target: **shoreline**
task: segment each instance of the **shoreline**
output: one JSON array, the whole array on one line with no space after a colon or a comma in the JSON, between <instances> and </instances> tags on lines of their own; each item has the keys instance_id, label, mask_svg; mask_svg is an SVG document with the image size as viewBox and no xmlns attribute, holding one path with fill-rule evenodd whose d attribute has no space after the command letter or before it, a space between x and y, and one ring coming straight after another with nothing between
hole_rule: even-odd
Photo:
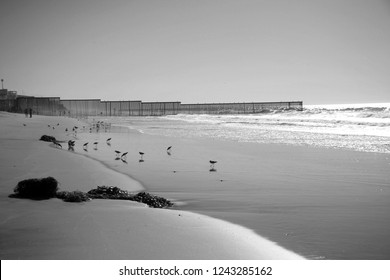
<instances>
[{"instance_id":1,"label":"shoreline","mask_svg":"<svg viewBox=\"0 0 390 280\"><path fill-rule=\"evenodd\" d=\"M31 119L25 119L23 115L10 114L1 112L0 119L4 132L0 137L2 157L1 165L2 179L0 186L0 197L2 208L0 216L1 254L1 259L302 259L302 257L285 249L241 226L206 216L186 211L148 208L141 204L127 201L91 201L86 203L74 204L63 202L57 199L51 199L47 201L37 201L9 198L16 183L22 179L43 177L50 174L59 181L61 190L82 190L93 187L104 182L109 185L116 185L135 190L140 185L130 181L128 176L114 171L95 160L89 159L50 147L48 143L37 141L42 134L54 135L58 139L65 139L63 132L47 133L54 132L47 127L47 122L62 122L59 126L63 129L63 122L69 126L77 120L54 117L35 116Z\"/></svg>"},{"instance_id":2,"label":"shoreline","mask_svg":"<svg viewBox=\"0 0 390 280\"><path fill-rule=\"evenodd\" d=\"M390 229L384 221L388 220L390 190L387 185L390 180L387 169L390 164L389 154L372 153L324 148L273 144L241 143L227 140L174 138L165 136L150 135L133 131L127 134L123 128L122 133L106 133L115 137L115 147L126 147L129 151L127 164L116 164L112 157L99 150L98 159L108 162L117 170L128 172L145 186L147 190L165 197L173 198L184 203L176 208L203 214L244 226L292 251L312 259L388 259L390 256L384 248L390 244L386 236L390 233ZM218 159L217 172L209 172L208 159ZM143 164L138 162L138 150L146 151ZM173 144L172 155L168 157L164 149ZM105 133L90 135L96 139L104 139Z\"/></svg>"}]
</instances>

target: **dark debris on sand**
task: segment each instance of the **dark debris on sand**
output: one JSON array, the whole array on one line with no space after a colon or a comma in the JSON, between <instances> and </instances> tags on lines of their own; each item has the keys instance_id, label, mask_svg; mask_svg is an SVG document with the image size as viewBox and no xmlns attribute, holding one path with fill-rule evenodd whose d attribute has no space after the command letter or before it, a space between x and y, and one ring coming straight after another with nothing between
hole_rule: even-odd
<instances>
[{"instance_id":1,"label":"dark debris on sand","mask_svg":"<svg viewBox=\"0 0 390 280\"><path fill-rule=\"evenodd\" d=\"M58 189L58 184L57 180L52 177L46 177L48 178L36 179L27 179L19 182L14 189L14 194L10 195L10 197L21 198L27 198L40 200L47 199L55 197Z\"/></svg>"},{"instance_id":2,"label":"dark debris on sand","mask_svg":"<svg viewBox=\"0 0 390 280\"><path fill-rule=\"evenodd\" d=\"M146 204L151 207L156 208L164 208L173 206L172 202L164 198L150 194L145 192L141 192L135 195L121 189L117 187L98 186L97 188L89 191L88 194L90 198L97 199L110 199L129 200L139 202Z\"/></svg>"},{"instance_id":3,"label":"dark debris on sand","mask_svg":"<svg viewBox=\"0 0 390 280\"><path fill-rule=\"evenodd\" d=\"M44 135L38 140L48 142L53 142L57 141L55 137L46 135Z\"/></svg>"},{"instance_id":4,"label":"dark debris on sand","mask_svg":"<svg viewBox=\"0 0 390 280\"><path fill-rule=\"evenodd\" d=\"M58 181L52 177L46 177L48 178L36 179L29 179L20 181L14 190L14 194L12 194L8 197L19 198L42 199L47 199L56 197L67 202L82 202L94 199L108 199L127 200L134 201L146 204L151 207L156 208L163 208L172 207L173 203L167 199L144 192L141 192L137 194L132 194L117 187L109 186L111 187L99 186L95 189L91 190L87 193L79 191L58 191Z\"/></svg>"},{"instance_id":5,"label":"dark debris on sand","mask_svg":"<svg viewBox=\"0 0 390 280\"><path fill-rule=\"evenodd\" d=\"M79 191L58 191L56 197L60 199L61 199L66 202L82 202L87 201L92 199L86 193Z\"/></svg>"}]
</instances>

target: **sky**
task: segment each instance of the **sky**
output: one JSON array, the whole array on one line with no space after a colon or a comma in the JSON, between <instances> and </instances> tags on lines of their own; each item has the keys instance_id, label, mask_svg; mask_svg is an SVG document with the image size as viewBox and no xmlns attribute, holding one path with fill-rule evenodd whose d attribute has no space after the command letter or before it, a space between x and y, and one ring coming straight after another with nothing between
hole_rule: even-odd
<instances>
[{"instance_id":1,"label":"sky","mask_svg":"<svg viewBox=\"0 0 390 280\"><path fill-rule=\"evenodd\" d=\"M0 78L4 79L4 88L26 95L60 97L64 99L138 100L147 101L180 101L184 103L225 102L300 101L306 104L320 104L390 102L390 0L168 0L1 0L0 8Z\"/></svg>"}]
</instances>

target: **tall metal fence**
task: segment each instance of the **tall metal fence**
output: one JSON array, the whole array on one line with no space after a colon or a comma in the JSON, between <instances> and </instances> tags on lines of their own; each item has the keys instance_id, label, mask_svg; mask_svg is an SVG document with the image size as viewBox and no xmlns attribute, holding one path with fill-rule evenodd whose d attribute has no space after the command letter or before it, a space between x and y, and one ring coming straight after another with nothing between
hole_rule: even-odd
<instances>
[{"instance_id":1,"label":"tall metal fence","mask_svg":"<svg viewBox=\"0 0 390 280\"><path fill-rule=\"evenodd\" d=\"M14 112L23 113L25 109L32 109L34 114L49 115L63 115L75 117L100 116L155 116L180 114L250 114L266 112L270 110L281 109L289 109L302 110L303 106L303 101L277 102L262 102L240 103L213 103L191 104L181 104L181 102L153 102L131 101L102 101L99 99L68 99L62 100L58 97L18 97L17 99L11 100L0 100L0 110Z\"/></svg>"},{"instance_id":2,"label":"tall metal fence","mask_svg":"<svg viewBox=\"0 0 390 280\"><path fill-rule=\"evenodd\" d=\"M66 115L71 116L81 117L94 116L98 115L98 111L100 104L100 99L86 99L72 100L68 99L70 100L62 100L60 101L63 106L65 110L64 111Z\"/></svg>"},{"instance_id":3,"label":"tall metal fence","mask_svg":"<svg viewBox=\"0 0 390 280\"><path fill-rule=\"evenodd\" d=\"M155 116L168 115L172 115L180 113L180 109L181 103L179 102L142 102L141 105L141 110L140 115L143 116Z\"/></svg>"},{"instance_id":4,"label":"tall metal fence","mask_svg":"<svg viewBox=\"0 0 390 280\"><path fill-rule=\"evenodd\" d=\"M15 108L16 100L14 99L0 99L0 111L7 111L11 112L13 107L14 108Z\"/></svg>"},{"instance_id":5,"label":"tall metal fence","mask_svg":"<svg viewBox=\"0 0 390 280\"><path fill-rule=\"evenodd\" d=\"M141 107L141 101L101 101L101 103L99 109L99 115L106 116L138 116L140 115Z\"/></svg>"},{"instance_id":6,"label":"tall metal fence","mask_svg":"<svg viewBox=\"0 0 390 280\"><path fill-rule=\"evenodd\" d=\"M89 100L61 100L61 102L66 109L67 115L80 117L87 116L156 116L176 114L180 113L180 102L153 102L131 101L111 101Z\"/></svg>"},{"instance_id":7,"label":"tall metal fence","mask_svg":"<svg viewBox=\"0 0 390 280\"><path fill-rule=\"evenodd\" d=\"M56 115L60 115L64 112L64 108L60 101L60 97L17 97L16 99L0 100L0 110L5 111L19 113L23 113L27 110L28 112L31 108L33 114L42 115L47 115L51 116Z\"/></svg>"},{"instance_id":8,"label":"tall metal fence","mask_svg":"<svg viewBox=\"0 0 390 280\"><path fill-rule=\"evenodd\" d=\"M302 110L303 106L303 102L299 101L294 101L290 102L262 102L240 103L214 103L192 104L181 104L180 109L180 113L185 114L249 114L260 113L265 112L270 110L283 109L289 110L290 109Z\"/></svg>"}]
</instances>

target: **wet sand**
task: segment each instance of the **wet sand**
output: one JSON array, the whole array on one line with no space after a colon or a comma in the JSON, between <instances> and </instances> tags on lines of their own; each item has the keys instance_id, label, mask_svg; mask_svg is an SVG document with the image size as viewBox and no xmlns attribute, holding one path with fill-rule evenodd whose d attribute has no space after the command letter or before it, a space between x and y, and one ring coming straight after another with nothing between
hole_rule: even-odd
<instances>
[{"instance_id":1,"label":"wet sand","mask_svg":"<svg viewBox=\"0 0 390 280\"><path fill-rule=\"evenodd\" d=\"M85 155L99 160L119 171L130 175L139 181L150 191L180 202L176 209L189 210L219 218L242 225L293 251L312 259L390 259L390 253L390 174L390 158L388 154L369 153L307 147L247 143L195 138L189 139L147 135L121 128L105 132L87 134L82 136L103 142L108 137L112 137L111 146L103 145L96 151L80 152ZM126 163L115 159L115 149L129 152ZM209 159L217 160L216 171L210 172ZM139 161L138 151L144 151L143 163ZM173 146L171 156L166 153L167 146Z\"/></svg>"},{"instance_id":2,"label":"wet sand","mask_svg":"<svg viewBox=\"0 0 390 280\"><path fill-rule=\"evenodd\" d=\"M52 176L59 181L61 190L76 190L87 191L99 185L111 185L135 192L145 187L130 177L132 170L122 168L132 166L120 161L115 161L112 157L116 137L113 136L112 146L108 146L105 142L106 133L91 134L79 133L76 137L70 130L75 125L82 127L85 123L69 118L35 116L31 119L15 114L0 112L0 123L2 131L0 138L0 150L1 154L0 167L1 176L0 189L0 255L1 259L131 259L303 259L299 255L287 250L241 226L203 215L181 210L151 209L142 204L126 201L96 200L83 203L67 203L57 199L43 200L35 200L8 198L18 182L25 179ZM63 149L55 148L53 144L38 140L42 134L52 135L61 140L76 139L76 152L66 151L66 142ZM100 143L95 151L92 145L87 153L82 150L82 143L97 137ZM165 181L158 176L162 173L152 169L148 171L144 167L139 166L154 182ZM120 137L125 144L129 134L125 133ZM175 198L168 189L164 196L168 198ZM134 153L129 154L128 158L134 159ZM165 167L164 162L160 162L156 165ZM150 152L145 150L146 156ZM135 165L140 164L137 159ZM69 130L66 134L65 127Z\"/></svg>"}]
</instances>

